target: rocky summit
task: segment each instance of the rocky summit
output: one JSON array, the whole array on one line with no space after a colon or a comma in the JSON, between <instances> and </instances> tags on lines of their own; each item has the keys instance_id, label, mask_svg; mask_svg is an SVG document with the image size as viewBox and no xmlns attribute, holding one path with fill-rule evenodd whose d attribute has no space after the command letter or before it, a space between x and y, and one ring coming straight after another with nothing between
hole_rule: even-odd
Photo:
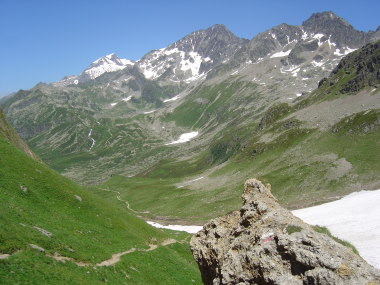
<instances>
[{"instance_id":1,"label":"rocky summit","mask_svg":"<svg viewBox=\"0 0 380 285\"><path fill-rule=\"evenodd\" d=\"M243 206L240 211L233 212L223 217L214 219L205 225L203 229L194 236L191 241L192 252L199 266L204 284L328 284L380 284L380 272L366 263L363 259L348 248L338 243L323 233L318 233L310 226L279 205L271 192L271 187L255 179L251 179L245 182L243 197Z\"/></svg>"}]
</instances>

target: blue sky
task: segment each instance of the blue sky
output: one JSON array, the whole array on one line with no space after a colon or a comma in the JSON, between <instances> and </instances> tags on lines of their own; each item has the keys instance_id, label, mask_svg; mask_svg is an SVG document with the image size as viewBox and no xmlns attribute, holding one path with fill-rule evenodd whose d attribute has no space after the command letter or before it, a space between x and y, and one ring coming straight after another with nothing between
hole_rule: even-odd
<instances>
[{"instance_id":1,"label":"blue sky","mask_svg":"<svg viewBox=\"0 0 380 285\"><path fill-rule=\"evenodd\" d=\"M78 74L96 59L110 53L114 52L120 57L136 60L151 50L164 47L197 29L203 29L215 24L225 24L235 35L250 39L258 33L284 22L298 26L314 12L331 10L346 20L357 29L365 31L375 30L380 23L379 13L380 9L380 0L347 1L321 0L315 1L297 0L291 1L277 0L273 1L237 0L232 1L218 0L172 0L151 1L145 0L130 1L114 0L0 0L0 54L1 58L0 95L20 89L29 89L39 82L51 82L56 81L69 74Z\"/></svg>"}]
</instances>

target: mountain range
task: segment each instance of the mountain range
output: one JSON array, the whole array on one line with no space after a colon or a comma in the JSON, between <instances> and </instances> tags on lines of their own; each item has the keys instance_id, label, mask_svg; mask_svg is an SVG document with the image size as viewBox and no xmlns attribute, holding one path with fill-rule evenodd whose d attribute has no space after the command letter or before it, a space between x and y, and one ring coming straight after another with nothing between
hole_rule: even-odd
<instances>
[{"instance_id":1,"label":"mountain range","mask_svg":"<svg viewBox=\"0 0 380 285\"><path fill-rule=\"evenodd\" d=\"M189 234L151 228L141 218L163 224L201 224L240 207L240 191L243 181L254 176L273 185L273 194L282 206L295 209L331 201L357 190L380 188L379 140L380 108L380 30L366 32L358 31L343 19L330 11L314 14L298 26L281 24L255 36L250 40L239 38L221 24L192 33L162 49L151 51L136 61L120 58L112 53L93 62L80 75L71 75L50 84L40 83L29 90L21 90L2 99L0 103L5 115L0 113L1 189L4 226L0 232L0 276L10 284L32 282L40 284L52 278L56 283L99 284L106 282L148 284L200 284L200 276L188 249Z\"/></svg>"}]
</instances>

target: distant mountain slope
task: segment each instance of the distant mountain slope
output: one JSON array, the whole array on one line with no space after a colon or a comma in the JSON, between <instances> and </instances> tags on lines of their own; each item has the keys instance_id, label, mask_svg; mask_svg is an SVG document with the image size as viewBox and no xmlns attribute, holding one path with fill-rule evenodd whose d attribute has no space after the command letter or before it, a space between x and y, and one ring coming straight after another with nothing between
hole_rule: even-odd
<instances>
[{"instance_id":1,"label":"distant mountain slope","mask_svg":"<svg viewBox=\"0 0 380 285\"><path fill-rule=\"evenodd\" d=\"M39 159L30 149L27 145L19 136L10 125L7 121L1 109L0 110L0 136L6 141L20 149L26 154L32 158L36 160L40 160Z\"/></svg>"},{"instance_id":2,"label":"distant mountain slope","mask_svg":"<svg viewBox=\"0 0 380 285\"><path fill-rule=\"evenodd\" d=\"M54 86L60 86L75 85L93 80L105 73L113 72L124 69L129 66L133 66L134 62L127 59L120 59L116 54L112 53L96 60L78 76L67 76L63 79L57 82L53 83Z\"/></svg>"},{"instance_id":3,"label":"distant mountain slope","mask_svg":"<svg viewBox=\"0 0 380 285\"><path fill-rule=\"evenodd\" d=\"M4 132L3 124L8 124L1 117L0 148L0 205L1 209L0 218L0 276L2 284L101 284L105 282L120 283L126 281L138 284L159 284L163 281L167 284L200 284L197 268L186 245L180 244L176 241L186 240L187 235L177 235L153 228L127 210L124 203L110 203L77 185L53 171L39 161L30 158L18 149L20 140L8 135L14 133L10 127ZM130 255L123 257L111 267L102 267L101 262L110 259L113 254L130 250ZM105 195L116 196L115 192L101 192ZM143 252L150 247L155 250ZM149 260L160 267L152 265Z\"/></svg>"},{"instance_id":4,"label":"distant mountain slope","mask_svg":"<svg viewBox=\"0 0 380 285\"><path fill-rule=\"evenodd\" d=\"M315 92L306 102L313 100L321 100L332 99L332 96L341 96L344 94L351 94L359 91L366 87L371 87L376 89L380 83L380 41L368 44L361 49L348 55L340 61L340 62L332 72L328 78L322 79L319 83L319 92ZM327 98L326 93L331 96Z\"/></svg>"}]
</instances>

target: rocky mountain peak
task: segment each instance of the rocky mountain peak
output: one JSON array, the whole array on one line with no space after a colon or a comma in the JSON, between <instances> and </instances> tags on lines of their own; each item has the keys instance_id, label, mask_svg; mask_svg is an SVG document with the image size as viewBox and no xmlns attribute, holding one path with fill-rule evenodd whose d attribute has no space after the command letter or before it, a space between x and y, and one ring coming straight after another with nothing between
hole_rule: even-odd
<instances>
[{"instance_id":1,"label":"rocky mountain peak","mask_svg":"<svg viewBox=\"0 0 380 285\"><path fill-rule=\"evenodd\" d=\"M139 68L146 77L150 79L160 78L173 81L192 81L203 77L214 67L222 62L231 58L248 40L237 37L223 25L218 24L204 30L200 30L193 32L163 49L153 51L145 55L138 63Z\"/></svg>"},{"instance_id":2,"label":"rocky mountain peak","mask_svg":"<svg viewBox=\"0 0 380 285\"><path fill-rule=\"evenodd\" d=\"M379 282L380 272L368 264L350 249L338 243L326 235L315 231L307 224L279 205L270 190L270 185L265 185L257 179L250 179L244 184L243 205L240 211L233 212L225 216L211 220L192 238L190 243L192 252L199 266L204 284L307 284L373 284L367 282Z\"/></svg>"},{"instance_id":3,"label":"rocky mountain peak","mask_svg":"<svg viewBox=\"0 0 380 285\"><path fill-rule=\"evenodd\" d=\"M89 65L80 75L76 76L73 75L65 77L60 81L53 83L54 86L64 86L81 83L94 79L98 77L107 72L113 72L124 69L128 66L133 66L135 63L132 61L127 59L119 58L115 53L111 53L96 60Z\"/></svg>"},{"instance_id":4,"label":"rocky mountain peak","mask_svg":"<svg viewBox=\"0 0 380 285\"><path fill-rule=\"evenodd\" d=\"M192 33L188 35L176 42L169 46L168 49L176 48L182 51L189 52L193 51L198 53L202 56L216 59L220 54L230 55L231 49L235 48L240 45L248 41L249 40L242 39L236 36L223 25L221 24L216 24L204 30L199 30Z\"/></svg>"},{"instance_id":5,"label":"rocky mountain peak","mask_svg":"<svg viewBox=\"0 0 380 285\"><path fill-rule=\"evenodd\" d=\"M112 72L120 70L125 68L126 66L135 64L131 61L126 59L122 59L117 56L116 54L112 53L110 54L105 56L93 62L88 68L84 70L80 76L82 81L88 78L89 79L94 79L106 72Z\"/></svg>"},{"instance_id":6,"label":"rocky mountain peak","mask_svg":"<svg viewBox=\"0 0 380 285\"><path fill-rule=\"evenodd\" d=\"M330 38L330 41L336 44L338 48L343 47L357 48L363 46L369 40L369 36L365 33L357 30L355 28L342 18L338 16L331 11L326 12L314 13L310 18L303 22L302 26L305 31L311 33L315 34L320 33L324 34Z\"/></svg>"},{"instance_id":7,"label":"rocky mountain peak","mask_svg":"<svg viewBox=\"0 0 380 285\"><path fill-rule=\"evenodd\" d=\"M352 27L349 23L342 18L336 15L334 12L330 11L327 11L323 12L313 13L308 19L304 21L302 25L305 27L313 27L317 28L327 24L328 22L337 24L338 25L342 25L353 28Z\"/></svg>"},{"instance_id":8,"label":"rocky mountain peak","mask_svg":"<svg viewBox=\"0 0 380 285\"><path fill-rule=\"evenodd\" d=\"M127 65L131 65L135 64L131 61L127 59L123 59L118 57L115 53L111 53L111 54L105 56L98 59L91 64L90 65L85 71L86 73L86 70L89 70L95 67L98 67L102 65L105 66L105 65L110 66L119 66L123 68Z\"/></svg>"}]
</instances>

